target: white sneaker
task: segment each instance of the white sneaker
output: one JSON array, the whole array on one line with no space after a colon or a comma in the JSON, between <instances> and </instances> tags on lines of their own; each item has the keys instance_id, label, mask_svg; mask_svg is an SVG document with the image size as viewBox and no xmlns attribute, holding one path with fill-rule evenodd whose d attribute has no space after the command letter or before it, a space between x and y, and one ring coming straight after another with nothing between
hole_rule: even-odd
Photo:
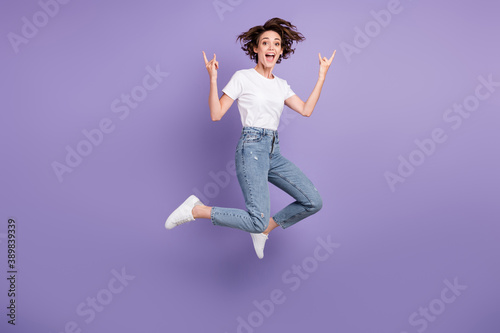
<instances>
[{"instance_id":1,"label":"white sneaker","mask_svg":"<svg viewBox=\"0 0 500 333\"><path fill-rule=\"evenodd\" d=\"M269 236L262 233L256 234L258 233L250 233L251 235L255 251L259 259L262 259L264 256L264 249L265 243Z\"/></svg>"},{"instance_id":2,"label":"white sneaker","mask_svg":"<svg viewBox=\"0 0 500 333\"><path fill-rule=\"evenodd\" d=\"M174 211L168 218L165 223L165 228L170 229L187 222L195 220L192 214L192 210L195 206L200 205L204 205L195 195L191 195L176 209Z\"/></svg>"}]
</instances>

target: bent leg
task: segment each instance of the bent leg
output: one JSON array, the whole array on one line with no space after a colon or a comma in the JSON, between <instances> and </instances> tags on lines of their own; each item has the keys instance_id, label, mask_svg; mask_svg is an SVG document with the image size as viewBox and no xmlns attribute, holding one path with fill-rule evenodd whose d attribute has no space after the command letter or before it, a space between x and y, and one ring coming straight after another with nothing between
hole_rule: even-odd
<instances>
[{"instance_id":1,"label":"bent leg","mask_svg":"<svg viewBox=\"0 0 500 333\"><path fill-rule=\"evenodd\" d=\"M293 225L303 219L318 212L322 207L322 199L318 191L308 177L294 164L280 154L276 154L271 160L271 166L267 180L293 197L296 200L290 204L273 216L274 221L284 229Z\"/></svg>"}]
</instances>

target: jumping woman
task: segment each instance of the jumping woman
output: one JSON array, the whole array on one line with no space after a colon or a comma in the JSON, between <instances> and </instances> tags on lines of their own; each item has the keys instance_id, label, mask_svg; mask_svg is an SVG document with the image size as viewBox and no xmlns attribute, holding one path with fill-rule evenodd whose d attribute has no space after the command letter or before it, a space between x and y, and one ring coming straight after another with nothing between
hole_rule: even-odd
<instances>
[{"instance_id":1,"label":"jumping woman","mask_svg":"<svg viewBox=\"0 0 500 333\"><path fill-rule=\"evenodd\" d=\"M306 117L311 115L318 100L328 70L335 55L335 50L329 59L319 54L319 77L309 98L304 102L294 93L286 81L272 74L275 65L295 52L291 45L305 39L290 22L279 18L272 18L262 26L256 26L236 37L243 44L242 49L257 65L253 68L236 71L222 91L222 96L218 99L217 77L218 63L215 55L209 62L203 50L204 61L210 78L209 105L212 121L219 121L236 99L243 128L236 148L235 163L238 180L242 190L247 210L206 206L193 194L183 202L167 219L165 225L168 230L186 222L201 218L210 219L214 225L236 228L250 233L257 256L262 260L265 243L270 232L279 226L285 229L320 210L322 206L322 198L313 184L298 167L281 155L277 128L284 105ZM268 181L290 195L296 200L271 217L270 215L270 199Z\"/></svg>"}]
</instances>

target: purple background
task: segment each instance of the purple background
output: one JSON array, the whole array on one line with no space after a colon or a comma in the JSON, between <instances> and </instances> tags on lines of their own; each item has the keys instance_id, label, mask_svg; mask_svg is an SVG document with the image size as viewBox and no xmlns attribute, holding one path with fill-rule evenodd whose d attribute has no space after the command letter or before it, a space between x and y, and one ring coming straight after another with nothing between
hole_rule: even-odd
<instances>
[{"instance_id":1,"label":"purple background","mask_svg":"<svg viewBox=\"0 0 500 333\"><path fill-rule=\"evenodd\" d=\"M24 17L31 21L41 7L37 1L2 1L0 13L2 70L1 161L0 290L0 330L23 332L62 332L72 320L82 332L237 332L239 318L253 317L257 327L238 332L471 332L494 333L500 332L499 192L498 159L500 87L484 100L456 130L442 118L448 108L474 94L481 75L500 82L499 3L492 1L400 1L400 12L349 59L342 46L355 44L356 27L362 29L374 19L370 12L385 9L390 1L218 1L228 7L219 17L212 1L115 1L70 1L15 52L7 36L10 32L20 35ZM285 107L280 134L282 152L310 177L324 198L322 211L287 230L276 229L269 237L263 261L256 257L248 233L214 226L207 220L199 220L167 232L163 221L195 189L205 195L212 205L245 208L237 179L232 175L228 184L217 185L211 175L224 172L232 159L241 128L236 102L220 122L211 122L207 102L209 82L201 51L218 54L219 92L236 70L254 66L235 41L236 35L277 15L293 22L307 39L296 47L296 53L273 69L305 101L317 78L319 52L326 56L338 50L312 118L304 118ZM52 167L54 161L65 163L67 149L86 139L81 131L94 129L107 117L115 127L71 173L65 173L60 183ZM397 171L400 155L406 158L418 148L414 141L429 138L434 128L442 128L447 138L392 192L383 174ZM17 220L17 326L7 325L6 235L9 216ZM111 108L112 102L141 84L149 66L170 74L122 120ZM113 272L123 270L135 278L91 319L76 313L78 305L99 294L103 301ZM283 277L294 265L311 264L318 236L341 245L325 261L318 263L296 291ZM286 301L274 307L272 315L259 317L254 301L268 301L273 289L281 289ZM455 279L467 288L442 310L441 291ZM432 321L411 325L408 317L431 304L438 313ZM272 213L289 203L291 198L271 185Z\"/></svg>"}]
</instances>

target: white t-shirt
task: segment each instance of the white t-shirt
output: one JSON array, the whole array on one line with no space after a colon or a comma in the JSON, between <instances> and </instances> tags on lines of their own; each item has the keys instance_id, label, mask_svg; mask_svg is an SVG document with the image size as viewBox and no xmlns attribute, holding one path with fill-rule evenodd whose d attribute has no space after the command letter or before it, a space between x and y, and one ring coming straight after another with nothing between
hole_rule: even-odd
<instances>
[{"instance_id":1,"label":"white t-shirt","mask_svg":"<svg viewBox=\"0 0 500 333\"><path fill-rule=\"evenodd\" d=\"M284 107L284 101L295 94L290 87L286 80L281 79L274 75L274 79L267 79L253 68L236 71L222 91L232 99L238 101L238 108L240 113L242 125L244 126L258 127L277 130L279 123L280 117Z\"/></svg>"}]
</instances>

